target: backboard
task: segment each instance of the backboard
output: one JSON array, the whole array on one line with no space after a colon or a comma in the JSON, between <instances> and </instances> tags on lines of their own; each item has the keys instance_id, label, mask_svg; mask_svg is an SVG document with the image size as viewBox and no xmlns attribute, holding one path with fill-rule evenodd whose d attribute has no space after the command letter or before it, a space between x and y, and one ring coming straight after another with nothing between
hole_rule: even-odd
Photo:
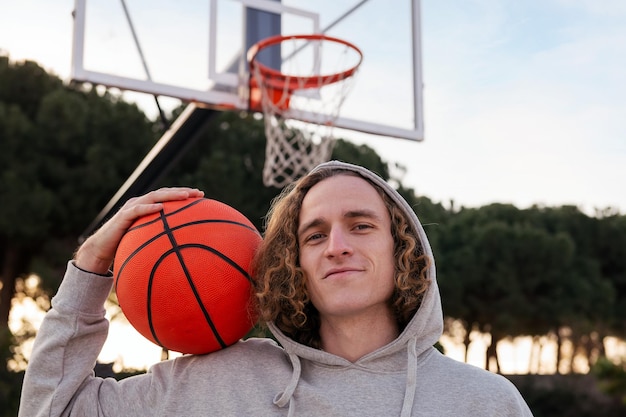
<instances>
[{"instance_id":1,"label":"backboard","mask_svg":"<svg viewBox=\"0 0 626 417\"><path fill-rule=\"evenodd\" d=\"M423 140L420 10L419 0L315 0L188 0L177 2L169 0L75 0L72 75L73 80L195 102L216 109L248 109L249 80L248 49L258 41L273 35L309 34L320 33L349 41L362 51L363 58L350 91L342 105L335 127L378 135L415 140ZM267 59L284 60L284 55Z\"/></svg>"}]
</instances>

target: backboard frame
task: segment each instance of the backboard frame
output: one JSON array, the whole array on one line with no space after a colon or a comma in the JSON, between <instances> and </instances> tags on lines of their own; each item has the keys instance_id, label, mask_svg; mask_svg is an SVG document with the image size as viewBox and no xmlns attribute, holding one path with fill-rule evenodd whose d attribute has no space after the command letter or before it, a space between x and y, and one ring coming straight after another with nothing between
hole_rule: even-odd
<instances>
[{"instance_id":1,"label":"backboard frame","mask_svg":"<svg viewBox=\"0 0 626 417\"><path fill-rule=\"evenodd\" d=\"M251 8L276 14L298 16L311 22L313 32L325 33L330 25L325 28L320 26L321 19L318 13L284 4L278 1L266 0L209 0L208 58L209 62L207 78L213 83L213 87L206 89L199 89L153 81L147 73L145 79L122 76L86 68L85 63L85 45L88 0L75 0L71 74L72 80L159 96L171 97L216 109L232 109L247 110L248 102L247 90L248 80L246 54L242 44L242 55L238 73L221 72L216 67L218 48L217 44L219 23L218 16L219 4L224 2L239 3L242 9ZM420 29L421 13L419 0L410 0L411 8L412 35L411 47L413 71L412 80L413 124L408 128L372 122L362 119L352 118L341 115L334 124L337 128L377 135L420 141L424 138L421 32ZM353 9L358 8L368 0L357 2ZM395 68L389 68L391 77ZM348 10L345 15L352 11Z\"/></svg>"}]
</instances>

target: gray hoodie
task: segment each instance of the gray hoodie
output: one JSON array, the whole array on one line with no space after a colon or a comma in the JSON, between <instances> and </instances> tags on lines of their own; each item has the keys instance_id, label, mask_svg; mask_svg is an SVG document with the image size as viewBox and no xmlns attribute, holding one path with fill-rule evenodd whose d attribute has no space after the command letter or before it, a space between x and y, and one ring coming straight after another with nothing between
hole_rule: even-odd
<instances>
[{"instance_id":1,"label":"gray hoodie","mask_svg":"<svg viewBox=\"0 0 626 417\"><path fill-rule=\"evenodd\" d=\"M188 355L155 364L147 373L119 381L94 377L92 370L107 335L108 326L103 305L111 289L113 278L82 271L69 261L67 271L38 334L24 381L19 416L350 416L533 416L516 388L504 377L446 357L433 348L443 331L443 317L434 264L430 270L432 282L418 311L399 337L387 345L352 362L338 356L297 343L286 336L270 322L269 326L279 344L269 339L249 339L208 355ZM376 175L358 166L334 161L318 166L315 170L339 166L356 172L382 186L412 221L427 254L433 256L426 236L413 210L396 191Z\"/></svg>"}]
</instances>

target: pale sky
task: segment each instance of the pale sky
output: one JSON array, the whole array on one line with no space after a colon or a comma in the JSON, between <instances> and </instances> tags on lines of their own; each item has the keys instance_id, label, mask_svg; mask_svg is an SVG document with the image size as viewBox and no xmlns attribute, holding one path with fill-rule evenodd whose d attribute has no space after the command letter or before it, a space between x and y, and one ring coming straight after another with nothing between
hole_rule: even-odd
<instances>
[{"instance_id":1,"label":"pale sky","mask_svg":"<svg viewBox=\"0 0 626 417\"><path fill-rule=\"evenodd\" d=\"M626 3L622 0L422 0L422 28L425 140L419 143L378 137L363 137L386 161L403 163L409 170L402 182L435 201L475 207L493 202L510 203L522 208L535 204L550 206L574 204L592 214L594 208L614 207L626 214L626 81ZM73 0L0 0L0 48L14 60L31 59L65 79L70 74ZM145 108L147 114L154 114L155 108Z\"/></svg>"}]
</instances>

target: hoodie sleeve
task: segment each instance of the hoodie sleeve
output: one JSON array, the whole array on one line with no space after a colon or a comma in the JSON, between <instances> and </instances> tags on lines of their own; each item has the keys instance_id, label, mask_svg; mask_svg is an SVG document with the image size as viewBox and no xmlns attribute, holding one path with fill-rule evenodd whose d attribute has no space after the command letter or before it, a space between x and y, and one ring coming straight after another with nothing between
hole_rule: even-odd
<instances>
[{"instance_id":1,"label":"hoodie sleeve","mask_svg":"<svg viewBox=\"0 0 626 417\"><path fill-rule=\"evenodd\" d=\"M69 261L66 273L57 293L52 300L52 308L46 315L38 332L23 383L20 405L19 416L49 416L74 415L71 409L79 397L84 397L92 403L90 412L81 415L96 415L98 388L104 379L94 378L93 369L107 336L109 324L105 317L104 303L111 289L113 282L112 276L104 276L88 273L77 268L73 263Z\"/></svg>"}]
</instances>

